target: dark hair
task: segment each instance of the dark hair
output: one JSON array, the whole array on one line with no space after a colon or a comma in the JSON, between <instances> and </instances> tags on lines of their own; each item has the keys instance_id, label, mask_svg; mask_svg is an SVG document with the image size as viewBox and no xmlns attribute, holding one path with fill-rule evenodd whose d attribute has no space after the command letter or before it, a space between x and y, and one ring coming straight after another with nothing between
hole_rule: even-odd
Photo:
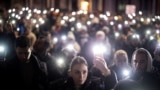
<instances>
[{"instance_id":1,"label":"dark hair","mask_svg":"<svg viewBox=\"0 0 160 90\"><path fill-rule=\"evenodd\" d=\"M21 36L17 38L16 41L16 47L22 47L20 48L30 47L31 46L31 42L30 42L29 38L28 38L25 36Z\"/></svg>"},{"instance_id":2,"label":"dark hair","mask_svg":"<svg viewBox=\"0 0 160 90\"><path fill-rule=\"evenodd\" d=\"M72 60L70 64L70 66L69 70L71 70L74 65L81 64L86 64L84 65L88 66L88 64L85 58L81 56L75 56Z\"/></svg>"}]
</instances>

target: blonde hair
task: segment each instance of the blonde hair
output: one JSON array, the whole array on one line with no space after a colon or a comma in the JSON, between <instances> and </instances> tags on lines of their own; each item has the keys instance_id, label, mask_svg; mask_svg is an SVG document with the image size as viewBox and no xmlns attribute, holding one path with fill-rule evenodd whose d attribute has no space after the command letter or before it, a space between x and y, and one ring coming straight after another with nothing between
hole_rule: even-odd
<instances>
[{"instance_id":1,"label":"blonde hair","mask_svg":"<svg viewBox=\"0 0 160 90\"><path fill-rule=\"evenodd\" d=\"M121 49L119 50L117 50L114 54L114 63L113 63L114 65L117 60L117 57L120 56L124 56L126 58L126 62L128 65L128 55L126 51Z\"/></svg>"}]
</instances>

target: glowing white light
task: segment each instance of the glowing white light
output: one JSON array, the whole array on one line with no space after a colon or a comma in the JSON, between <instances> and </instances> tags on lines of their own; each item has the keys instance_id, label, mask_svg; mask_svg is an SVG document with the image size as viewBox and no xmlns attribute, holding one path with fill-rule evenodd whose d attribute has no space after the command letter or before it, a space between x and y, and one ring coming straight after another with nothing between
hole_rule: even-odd
<instances>
[{"instance_id":1,"label":"glowing white light","mask_svg":"<svg viewBox=\"0 0 160 90\"><path fill-rule=\"evenodd\" d=\"M45 22L42 18L39 18L39 22L42 24L46 23Z\"/></svg>"},{"instance_id":2,"label":"glowing white light","mask_svg":"<svg viewBox=\"0 0 160 90\"><path fill-rule=\"evenodd\" d=\"M42 24L44 24L46 22L43 20L39 22Z\"/></svg>"},{"instance_id":3,"label":"glowing white light","mask_svg":"<svg viewBox=\"0 0 160 90\"><path fill-rule=\"evenodd\" d=\"M82 26L82 24L80 23L78 23L76 24L77 28L81 28Z\"/></svg>"},{"instance_id":4,"label":"glowing white light","mask_svg":"<svg viewBox=\"0 0 160 90\"><path fill-rule=\"evenodd\" d=\"M71 17L69 20L69 22L72 22L76 20L75 17Z\"/></svg>"},{"instance_id":5,"label":"glowing white light","mask_svg":"<svg viewBox=\"0 0 160 90\"><path fill-rule=\"evenodd\" d=\"M150 38L148 39L153 40L154 38L154 36L150 36Z\"/></svg>"},{"instance_id":6,"label":"glowing white light","mask_svg":"<svg viewBox=\"0 0 160 90\"><path fill-rule=\"evenodd\" d=\"M90 25L91 23L91 21L87 21L87 25Z\"/></svg>"},{"instance_id":7,"label":"glowing white light","mask_svg":"<svg viewBox=\"0 0 160 90\"><path fill-rule=\"evenodd\" d=\"M0 52L4 52L5 51L5 47L4 46L0 46Z\"/></svg>"},{"instance_id":8,"label":"glowing white light","mask_svg":"<svg viewBox=\"0 0 160 90\"><path fill-rule=\"evenodd\" d=\"M30 18L30 16L27 16L26 19L29 20Z\"/></svg>"},{"instance_id":9,"label":"glowing white light","mask_svg":"<svg viewBox=\"0 0 160 90\"><path fill-rule=\"evenodd\" d=\"M22 11L25 11L25 8L23 6Z\"/></svg>"},{"instance_id":10,"label":"glowing white light","mask_svg":"<svg viewBox=\"0 0 160 90\"><path fill-rule=\"evenodd\" d=\"M69 44L66 46L67 50L71 51L74 50L74 46L71 44Z\"/></svg>"},{"instance_id":11,"label":"glowing white light","mask_svg":"<svg viewBox=\"0 0 160 90\"><path fill-rule=\"evenodd\" d=\"M45 10L44 9L43 14L47 14L47 10Z\"/></svg>"},{"instance_id":12,"label":"glowing white light","mask_svg":"<svg viewBox=\"0 0 160 90\"><path fill-rule=\"evenodd\" d=\"M152 31L148 30L146 32L147 35L151 34L151 32Z\"/></svg>"},{"instance_id":13,"label":"glowing white light","mask_svg":"<svg viewBox=\"0 0 160 90\"><path fill-rule=\"evenodd\" d=\"M115 20L117 21L118 20L118 16L115 16L114 19Z\"/></svg>"},{"instance_id":14,"label":"glowing white light","mask_svg":"<svg viewBox=\"0 0 160 90\"><path fill-rule=\"evenodd\" d=\"M106 14L108 16L110 16L111 15L109 11L107 11Z\"/></svg>"},{"instance_id":15,"label":"glowing white light","mask_svg":"<svg viewBox=\"0 0 160 90\"><path fill-rule=\"evenodd\" d=\"M20 11L19 14L22 15L23 13L23 11Z\"/></svg>"},{"instance_id":16,"label":"glowing white light","mask_svg":"<svg viewBox=\"0 0 160 90\"><path fill-rule=\"evenodd\" d=\"M38 21L35 19L33 19L32 22L35 23Z\"/></svg>"},{"instance_id":17,"label":"glowing white light","mask_svg":"<svg viewBox=\"0 0 160 90\"><path fill-rule=\"evenodd\" d=\"M133 16L129 14L128 13L128 17L131 19L133 19Z\"/></svg>"},{"instance_id":18,"label":"glowing white light","mask_svg":"<svg viewBox=\"0 0 160 90\"><path fill-rule=\"evenodd\" d=\"M12 13L11 16L14 17L15 15L15 13Z\"/></svg>"},{"instance_id":19,"label":"glowing white light","mask_svg":"<svg viewBox=\"0 0 160 90\"><path fill-rule=\"evenodd\" d=\"M132 38L135 39L135 38L139 39L141 37L137 34L133 34Z\"/></svg>"},{"instance_id":20,"label":"glowing white light","mask_svg":"<svg viewBox=\"0 0 160 90\"><path fill-rule=\"evenodd\" d=\"M132 24L136 24L136 20L134 18L132 21Z\"/></svg>"},{"instance_id":21,"label":"glowing white light","mask_svg":"<svg viewBox=\"0 0 160 90\"><path fill-rule=\"evenodd\" d=\"M137 15L134 13L131 14L135 17Z\"/></svg>"},{"instance_id":22,"label":"glowing white light","mask_svg":"<svg viewBox=\"0 0 160 90\"><path fill-rule=\"evenodd\" d=\"M92 50L93 50L94 55L101 55L106 52L106 50L105 46L101 44L96 44L98 45L93 46Z\"/></svg>"},{"instance_id":23,"label":"glowing white light","mask_svg":"<svg viewBox=\"0 0 160 90\"><path fill-rule=\"evenodd\" d=\"M84 11L80 10L76 13L79 15L83 13L83 12Z\"/></svg>"},{"instance_id":24,"label":"glowing white light","mask_svg":"<svg viewBox=\"0 0 160 90\"><path fill-rule=\"evenodd\" d=\"M32 11L33 10L28 10L28 13L31 13Z\"/></svg>"},{"instance_id":25,"label":"glowing white light","mask_svg":"<svg viewBox=\"0 0 160 90\"><path fill-rule=\"evenodd\" d=\"M20 31L20 28L18 26L17 31Z\"/></svg>"},{"instance_id":26,"label":"glowing white light","mask_svg":"<svg viewBox=\"0 0 160 90\"><path fill-rule=\"evenodd\" d=\"M149 18L147 18L147 22L150 22L152 20Z\"/></svg>"},{"instance_id":27,"label":"glowing white light","mask_svg":"<svg viewBox=\"0 0 160 90\"><path fill-rule=\"evenodd\" d=\"M88 14L88 12L87 11L83 11L83 14Z\"/></svg>"},{"instance_id":28,"label":"glowing white light","mask_svg":"<svg viewBox=\"0 0 160 90\"><path fill-rule=\"evenodd\" d=\"M159 30L156 30L156 34L159 34L160 32Z\"/></svg>"},{"instance_id":29,"label":"glowing white light","mask_svg":"<svg viewBox=\"0 0 160 90\"><path fill-rule=\"evenodd\" d=\"M54 8L51 8L50 11L54 11Z\"/></svg>"},{"instance_id":30,"label":"glowing white light","mask_svg":"<svg viewBox=\"0 0 160 90\"><path fill-rule=\"evenodd\" d=\"M64 16L63 18L64 20L68 20L68 16Z\"/></svg>"},{"instance_id":31,"label":"glowing white light","mask_svg":"<svg viewBox=\"0 0 160 90\"><path fill-rule=\"evenodd\" d=\"M58 12L61 10L57 9L55 11L56 13L60 13Z\"/></svg>"},{"instance_id":32,"label":"glowing white light","mask_svg":"<svg viewBox=\"0 0 160 90\"><path fill-rule=\"evenodd\" d=\"M139 11L139 15L142 15L142 11Z\"/></svg>"},{"instance_id":33,"label":"glowing white light","mask_svg":"<svg viewBox=\"0 0 160 90\"><path fill-rule=\"evenodd\" d=\"M102 18L105 16L102 14L100 14L99 17Z\"/></svg>"},{"instance_id":34,"label":"glowing white light","mask_svg":"<svg viewBox=\"0 0 160 90\"><path fill-rule=\"evenodd\" d=\"M91 18L94 18L94 15L92 14L91 13L89 17Z\"/></svg>"},{"instance_id":35,"label":"glowing white light","mask_svg":"<svg viewBox=\"0 0 160 90\"><path fill-rule=\"evenodd\" d=\"M63 40L63 41L67 39L67 36L66 35L62 35L61 39Z\"/></svg>"},{"instance_id":36,"label":"glowing white light","mask_svg":"<svg viewBox=\"0 0 160 90\"><path fill-rule=\"evenodd\" d=\"M33 12L37 12L37 9L34 9Z\"/></svg>"},{"instance_id":37,"label":"glowing white light","mask_svg":"<svg viewBox=\"0 0 160 90\"><path fill-rule=\"evenodd\" d=\"M37 12L35 13L40 14L41 12L41 10L37 10Z\"/></svg>"},{"instance_id":38,"label":"glowing white light","mask_svg":"<svg viewBox=\"0 0 160 90\"><path fill-rule=\"evenodd\" d=\"M71 31L74 31L75 30L73 26L71 29Z\"/></svg>"},{"instance_id":39,"label":"glowing white light","mask_svg":"<svg viewBox=\"0 0 160 90\"><path fill-rule=\"evenodd\" d=\"M155 18L152 18L152 21L155 22L156 21Z\"/></svg>"},{"instance_id":40,"label":"glowing white light","mask_svg":"<svg viewBox=\"0 0 160 90\"><path fill-rule=\"evenodd\" d=\"M10 9L9 8L8 13L11 13L13 11Z\"/></svg>"},{"instance_id":41,"label":"glowing white light","mask_svg":"<svg viewBox=\"0 0 160 90\"><path fill-rule=\"evenodd\" d=\"M39 28L39 24L34 25L37 27L35 28Z\"/></svg>"},{"instance_id":42,"label":"glowing white light","mask_svg":"<svg viewBox=\"0 0 160 90\"><path fill-rule=\"evenodd\" d=\"M65 24L65 20L61 20L61 24L64 25Z\"/></svg>"},{"instance_id":43,"label":"glowing white light","mask_svg":"<svg viewBox=\"0 0 160 90\"><path fill-rule=\"evenodd\" d=\"M115 32L115 37L119 37L121 35L117 32Z\"/></svg>"},{"instance_id":44,"label":"glowing white light","mask_svg":"<svg viewBox=\"0 0 160 90\"><path fill-rule=\"evenodd\" d=\"M57 63L56 61L57 65L57 66L62 67L64 64L64 60L61 58L57 59Z\"/></svg>"},{"instance_id":45,"label":"glowing white light","mask_svg":"<svg viewBox=\"0 0 160 90\"><path fill-rule=\"evenodd\" d=\"M15 12L15 9L12 9L12 12Z\"/></svg>"},{"instance_id":46,"label":"glowing white light","mask_svg":"<svg viewBox=\"0 0 160 90\"><path fill-rule=\"evenodd\" d=\"M29 9L30 8L26 7L25 10L28 11Z\"/></svg>"},{"instance_id":47,"label":"glowing white light","mask_svg":"<svg viewBox=\"0 0 160 90\"><path fill-rule=\"evenodd\" d=\"M110 23L111 26L115 24L114 23L112 20Z\"/></svg>"},{"instance_id":48,"label":"glowing white light","mask_svg":"<svg viewBox=\"0 0 160 90\"><path fill-rule=\"evenodd\" d=\"M14 20L12 20L11 23L14 24L17 22Z\"/></svg>"},{"instance_id":49,"label":"glowing white light","mask_svg":"<svg viewBox=\"0 0 160 90\"><path fill-rule=\"evenodd\" d=\"M76 16L76 12L72 12L73 17L75 14Z\"/></svg>"},{"instance_id":50,"label":"glowing white light","mask_svg":"<svg viewBox=\"0 0 160 90\"><path fill-rule=\"evenodd\" d=\"M118 24L118 28L121 29L122 29L122 24Z\"/></svg>"},{"instance_id":51,"label":"glowing white light","mask_svg":"<svg viewBox=\"0 0 160 90\"><path fill-rule=\"evenodd\" d=\"M3 22L1 18L0 21L1 24Z\"/></svg>"},{"instance_id":52,"label":"glowing white light","mask_svg":"<svg viewBox=\"0 0 160 90\"><path fill-rule=\"evenodd\" d=\"M144 18L140 18L140 21L143 22L144 22Z\"/></svg>"},{"instance_id":53,"label":"glowing white light","mask_svg":"<svg viewBox=\"0 0 160 90\"><path fill-rule=\"evenodd\" d=\"M160 19L160 16L157 16L157 19Z\"/></svg>"},{"instance_id":54,"label":"glowing white light","mask_svg":"<svg viewBox=\"0 0 160 90\"><path fill-rule=\"evenodd\" d=\"M124 23L126 25L130 24L129 23L129 22L125 20Z\"/></svg>"},{"instance_id":55,"label":"glowing white light","mask_svg":"<svg viewBox=\"0 0 160 90\"><path fill-rule=\"evenodd\" d=\"M108 18L105 14L104 16L104 20L108 20Z\"/></svg>"},{"instance_id":56,"label":"glowing white light","mask_svg":"<svg viewBox=\"0 0 160 90\"><path fill-rule=\"evenodd\" d=\"M123 75L125 76L129 76L130 72L129 70L123 70Z\"/></svg>"},{"instance_id":57,"label":"glowing white light","mask_svg":"<svg viewBox=\"0 0 160 90\"><path fill-rule=\"evenodd\" d=\"M53 40L54 43L57 43L58 42L58 38L56 37L54 37Z\"/></svg>"},{"instance_id":58,"label":"glowing white light","mask_svg":"<svg viewBox=\"0 0 160 90\"><path fill-rule=\"evenodd\" d=\"M20 16L16 18L19 20L22 18Z\"/></svg>"},{"instance_id":59,"label":"glowing white light","mask_svg":"<svg viewBox=\"0 0 160 90\"><path fill-rule=\"evenodd\" d=\"M17 18L20 16L18 15L14 16Z\"/></svg>"}]
</instances>

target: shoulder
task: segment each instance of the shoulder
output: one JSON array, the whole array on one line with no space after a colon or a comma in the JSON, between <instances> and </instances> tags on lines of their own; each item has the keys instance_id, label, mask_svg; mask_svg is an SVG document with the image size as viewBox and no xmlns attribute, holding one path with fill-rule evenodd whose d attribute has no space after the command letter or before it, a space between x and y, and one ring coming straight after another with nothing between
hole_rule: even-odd
<instances>
[{"instance_id":1,"label":"shoulder","mask_svg":"<svg viewBox=\"0 0 160 90\"><path fill-rule=\"evenodd\" d=\"M72 86L74 85L70 83L72 82L70 81L72 80L68 79L60 78L62 79L55 80L50 82L50 89L53 90L64 90L71 85Z\"/></svg>"}]
</instances>

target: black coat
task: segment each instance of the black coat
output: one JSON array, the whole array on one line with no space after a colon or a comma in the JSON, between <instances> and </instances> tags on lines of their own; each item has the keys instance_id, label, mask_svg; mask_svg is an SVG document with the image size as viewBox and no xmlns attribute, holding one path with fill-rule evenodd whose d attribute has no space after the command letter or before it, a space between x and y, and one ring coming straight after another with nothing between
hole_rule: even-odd
<instances>
[{"instance_id":1,"label":"black coat","mask_svg":"<svg viewBox=\"0 0 160 90\"><path fill-rule=\"evenodd\" d=\"M51 90L77 90L75 87L74 83L72 78L67 78L69 79L62 79L55 81L51 83ZM98 79L93 78L95 79L91 78L93 79L89 78L91 79L88 78L86 82L81 86L79 90L105 90L103 87L101 82L100 79L96 78Z\"/></svg>"},{"instance_id":2,"label":"black coat","mask_svg":"<svg viewBox=\"0 0 160 90\"><path fill-rule=\"evenodd\" d=\"M142 88L144 88L144 90L160 90L160 86L159 85L160 81L156 75L155 73L149 72L145 72L140 74L134 73L132 74L131 79L139 83Z\"/></svg>"},{"instance_id":3,"label":"black coat","mask_svg":"<svg viewBox=\"0 0 160 90\"><path fill-rule=\"evenodd\" d=\"M12 60L8 62L7 63L7 76L6 76L8 79L8 83L9 87L11 87L16 90L31 90L29 89L36 90L46 90L47 88L47 84L48 84L46 72L47 72L44 67L46 67L44 63L40 62L35 56L31 55L31 60L28 65L26 64L22 64L18 58L16 57ZM29 82L32 83L27 85L30 85L30 87L25 85ZM25 65L26 67L23 66ZM29 68L31 69L28 69Z\"/></svg>"}]
</instances>

